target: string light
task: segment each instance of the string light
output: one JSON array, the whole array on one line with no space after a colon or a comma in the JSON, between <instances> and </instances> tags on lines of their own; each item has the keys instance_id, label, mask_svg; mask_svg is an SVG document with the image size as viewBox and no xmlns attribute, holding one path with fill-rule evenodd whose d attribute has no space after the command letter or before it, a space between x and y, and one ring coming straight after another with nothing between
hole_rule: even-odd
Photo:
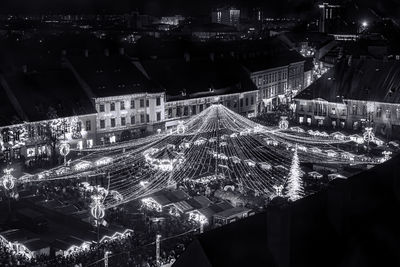
<instances>
[{"instance_id":1,"label":"string light","mask_svg":"<svg viewBox=\"0 0 400 267\"><path fill-rule=\"evenodd\" d=\"M230 181L255 194L268 196L276 191L273 186L284 184L293 164L293 148L296 148L297 160L311 163L376 164L380 163L379 158L369 158L363 155L354 155L347 151L340 149L338 145L354 141L364 141L362 136L347 136L339 132L329 135L325 132L315 131L306 131L299 127L288 128L284 131L275 127L262 126L240 115L221 105L211 105L209 108L181 123L180 130L169 134L157 134L127 142L113 144L108 146L101 146L81 150L90 154L77 161L72 161L73 166L83 161L92 162L90 167L78 170L58 167L38 174L23 177L23 182L43 181L57 179L73 179L106 173L110 173L110 189L115 190L121 195L123 200L111 197L104 200L105 209L136 199L141 199L168 186L169 181L207 184L220 179Z\"/></svg>"}]
</instances>

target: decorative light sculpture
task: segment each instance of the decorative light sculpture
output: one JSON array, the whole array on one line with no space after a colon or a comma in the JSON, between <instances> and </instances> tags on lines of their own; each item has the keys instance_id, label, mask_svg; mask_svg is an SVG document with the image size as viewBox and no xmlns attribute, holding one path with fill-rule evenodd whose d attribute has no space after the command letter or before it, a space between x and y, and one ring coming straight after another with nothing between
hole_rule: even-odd
<instances>
[{"instance_id":1,"label":"decorative light sculpture","mask_svg":"<svg viewBox=\"0 0 400 267\"><path fill-rule=\"evenodd\" d=\"M285 116L281 116L281 120L279 122L279 129L283 130L287 130L289 126L289 122L287 121L287 117Z\"/></svg>"},{"instance_id":2,"label":"decorative light sculpture","mask_svg":"<svg viewBox=\"0 0 400 267\"><path fill-rule=\"evenodd\" d=\"M283 186L284 185L280 185L278 186L276 185L272 187L275 189L276 193L276 195L280 197L282 196Z\"/></svg>"},{"instance_id":3,"label":"decorative light sculpture","mask_svg":"<svg viewBox=\"0 0 400 267\"><path fill-rule=\"evenodd\" d=\"M103 198L100 194L96 194L92 196L92 199L93 201L91 205L91 214L97 222L98 223L104 218L105 214L105 208L103 204Z\"/></svg>"},{"instance_id":4,"label":"decorative light sculpture","mask_svg":"<svg viewBox=\"0 0 400 267\"><path fill-rule=\"evenodd\" d=\"M369 143L374 141L375 140L375 136L373 132L372 133L373 128L371 127L366 127L365 130L364 134L363 132L363 137L364 141L368 143L369 145Z\"/></svg>"},{"instance_id":5,"label":"decorative light sculpture","mask_svg":"<svg viewBox=\"0 0 400 267\"><path fill-rule=\"evenodd\" d=\"M4 188L8 191L13 189L15 185L15 177L10 173L15 169L11 168L7 168L2 171L5 173L5 174L2 179L2 183Z\"/></svg>"},{"instance_id":6,"label":"decorative light sculpture","mask_svg":"<svg viewBox=\"0 0 400 267\"><path fill-rule=\"evenodd\" d=\"M291 201L295 201L301 198L303 193L303 183L301 177L301 172L299 160L297 151L297 147L294 152L294 153L291 166L289 173L287 187L287 192L286 194Z\"/></svg>"},{"instance_id":7,"label":"decorative light sculpture","mask_svg":"<svg viewBox=\"0 0 400 267\"><path fill-rule=\"evenodd\" d=\"M183 122L184 121L180 121L178 124L177 129L177 134L181 135L185 134L185 126Z\"/></svg>"},{"instance_id":8,"label":"decorative light sculpture","mask_svg":"<svg viewBox=\"0 0 400 267\"><path fill-rule=\"evenodd\" d=\"M70 145L68 143L64 142L60 145L59 150L60 155L64 157L64 165L66 165L66 158L67 156L70 152Z\"/></svg>"}]
</instances>

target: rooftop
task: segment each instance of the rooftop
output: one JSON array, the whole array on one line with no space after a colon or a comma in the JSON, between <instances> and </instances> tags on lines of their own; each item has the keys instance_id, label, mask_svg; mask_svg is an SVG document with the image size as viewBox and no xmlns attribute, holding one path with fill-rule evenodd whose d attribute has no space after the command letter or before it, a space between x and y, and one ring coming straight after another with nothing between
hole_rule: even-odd
<instances>
[{"instance_id":1,"label":"rooftop","mask_svg":"<svg viewBox=\"0 0 400 267\"><path fill-rule=\"evenodd\" d=\"M399 85L400 79L400 61L387 61L368 59L355 59L351 60L344 60L340 62L326 73L322 77L298 94L295 98L309 100L320 98L330 102L336 102L340 103L344 99L360 100L390 103L400 103L400 89Z\"/></svg>"},{"instance_id":2,"label":"rooftop","mask_svg":"<svg viewBox=\"0 0 400 267\"><path fill-rule=\"evenodd\" d=\"M103 97L119 95L141 93L162 92L161 88L147 78L143 72L142 73L129 57L122 55L114 55L90 54L90 50L88 56L74 56L68 57L68 59L77 71L79 75L89 86L95 97Z\"/></svg>"}]
</instances>

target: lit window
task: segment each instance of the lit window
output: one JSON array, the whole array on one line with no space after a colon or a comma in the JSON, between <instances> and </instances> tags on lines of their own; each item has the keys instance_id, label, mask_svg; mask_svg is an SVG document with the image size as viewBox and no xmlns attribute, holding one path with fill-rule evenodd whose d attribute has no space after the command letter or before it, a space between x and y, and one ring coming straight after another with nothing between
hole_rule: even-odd
<instances>
[{"instance_id":1,"label":"lit window","mask_svg":"<svg viewBox=\"0 0 400 267\"><path fill-rule=\"evenodd\" d=\"M85 122L86 126L85 124L86 128L86 131L91 131L91 121L90 120L86 120L86 124Z\"/></svg>"},{"instance_id":2,"label":"lit window","mask_svg":"<svg viewBox=\"0 0 400 267\"><path fill-rule=\"evenodd\" d=\"M120 110L125 110L125 103L126 102L122 101L120 103Z\"/></svg>"},{"instance_id":3,"label":"lit window","mask_svg":"<svg viewBox=\"0 0 400 267\"><path fill-rule=\"evenodd\" d=\"M36 154L35 148L33 147L29 148L27 148L27 157L34 157Z\"/></svg>"},{"instance_id":4,"label":"lit window","mask_svg":"<svg viewBox=\"0 0 400 267\"><path fill-rule=\"evenodd\" d=\"M93 146L93 140L91 139L87 140L86 139L86 144L87 148L92 148Z\"/></svg>"},{"instance_id":5,"label":"lit window","mask_svg":"<svg viewBox=\"0 0 400 267\"><path fill-rule=\"evenodd\" d=\"M79 141L78 141L77 145L77 149L82 150L83 148L83 141L81 140Z\"/></svg>"}]
</instances>

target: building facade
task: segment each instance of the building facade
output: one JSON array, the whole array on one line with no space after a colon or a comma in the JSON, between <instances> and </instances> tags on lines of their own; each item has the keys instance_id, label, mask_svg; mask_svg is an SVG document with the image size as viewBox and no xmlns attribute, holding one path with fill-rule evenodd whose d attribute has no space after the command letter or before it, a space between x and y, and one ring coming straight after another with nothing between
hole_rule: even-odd
<instances>
[{"instance_id":1,"label":"building facade","mask_svg":"<svg viewBox=\"0 0 400 267\"><path fill-rule=\"evenodd\" d=\"M291 102L292 97L304 88L304 62L297 62L299 63L294 63L284 66L249 73L251 78L259 90L260 107L258 108L259 112L265 111L270 112L274 110L279 104L287 104Z\"/></svg>"},{"instance_id":2,"label":"building facade","mask_svg":"<svg viewBox=\"0 0 400 267\"><path fill-rule=\"evenodd\" d=\"M240 9L239 9L232 7L223 7L225 8L220 8L216 9L211 12L211 18L213 23L223 24L228 25L234 26L234 27L238 28L240 24Z\"/></svg>"},{"instance_id":3,"label":"building facade","mask_svg":"<svg viewBox=\"0 0 400 267\"><path fill-rule=\"evenodd\" d=\"M257 115L258 91L251 91L240 93L225 94L217 96L210 96L179 100L169 101L165 103L165 124L166 130L176 126L180 120L186 119L199 113L211 106L213 104L221 104L242 115L250 118Z\"/></svg>"},{"instance_id":4,"label":"building facade","mask_svg":"<svg viewBox=\"0 0 400 267\"><path fill-rule=\"evenodd\" d=\"M165 117L165 93L140 93L138 94L134 94L118 96L103 97L95 98L95 104L97 112L96 124L97 134L97 142L100 144L115 143L113 142L128 140L135 136L143 134L147 131L152 132L158 129L163 129L162 125Z\"/></svg>"},{"instance_id":5,"label":"building facade","mask_svg":"<svg viewBox=\"0 0 400 267\"><path fill-rule=\"evenodd\" d=\"M95 145L96 133L96 114L86 114L84 115L74 116L42 121L30 122L1 127L0 130L0 139L1 159L5 162L12 160L18 160L24 158L27 164L40 158L50 158L54 153L58 153L59 145L63 142L67 142L70 146L70 150L80 150L86 148L90 148Z\"/></svg>"},{"instance_id":6,"label":"building facade","mask_svg":"<svg viewBox=\"0 0 400 267\"><path fill-rule=\"evenodd\" d=\"M361 130L367 126L373 127L375 133L388 138L400 136L400 99L397 93L398 81L400 77L398 73L400 62L396 60L390 61L372 60L367 59L361 60L342 61L303 91L295 97L295 113L297 122L301 124L313 125L334 128L338 128L356 130Z\"/></svg>"}]
</instances>

